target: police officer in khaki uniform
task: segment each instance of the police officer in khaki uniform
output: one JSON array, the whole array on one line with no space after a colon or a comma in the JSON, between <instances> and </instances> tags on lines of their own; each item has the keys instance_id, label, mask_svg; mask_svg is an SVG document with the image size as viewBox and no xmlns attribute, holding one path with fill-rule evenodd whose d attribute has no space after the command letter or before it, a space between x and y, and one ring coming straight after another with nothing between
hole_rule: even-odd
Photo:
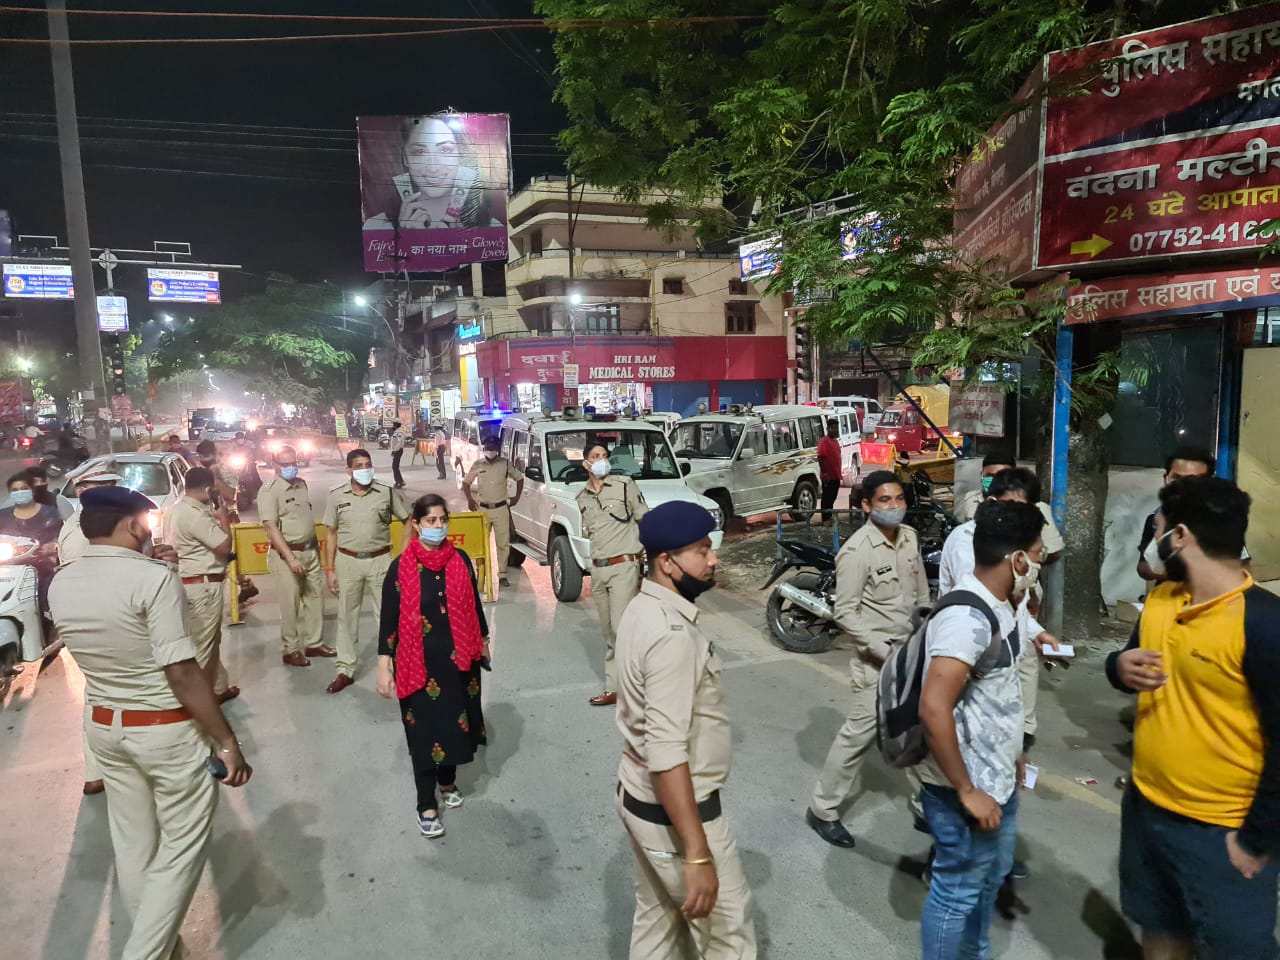
<instances>
[{"instance_id":1,"label":"police officer in khaki uniform","mask_svg":"<svg viewBox=\"0 0 1280 960\"><path fill-rule=\"evenodd\" d=\"M99 469L85 475L77 480L74 486L75 494L78 499L76 511L64 521L57 542L59 566L64 566L80 558L89 544L81 529L82 512L79 503L85 491L99 487L115 486L123 477L108 469ZM88 735L90 717L86 707L83 729L83 755L84 773L83 794L89 796L104 793L105 787L100 770L89 746Z\"/></svg>"},{"instance_id":2,"label":"police officer in khaki uniform","mask_svg":"<svg viewBox=\"0 0 1280 960\"><path fill-rule=\"evenodd\" d=\"M185 476L185 495L165 516L164 541L176 550L178 557L178 569L187 599L189 627L201 663L220 704L240 696L240 688L230 684L220 656L223 613L223 585L232 548L227 503L219 497L213 472L203 467L194 467Z\"/></svg>"},{"instance_id":3,"label":"police officer in khaki uniform","mask_svg":"<svg viewBox=\"0 0 1280 960\"><path fill-rule=\"evenodd\" d=\"M721 809L721 791L730 773L732 736L720 683L721 666L708 637L701 632L695 599L713 585L717 560L709 535L716 527L711 513L693 503L673 501L650 510L639 524L639 536L647 555L648 577L623 615L617 638L618 689L617 722L624 738L616 806L633 846L636 898L630 960L656 960L693 955L708 960L754 960L757 953L750 892L735 843Z\"/></svg>"},{"instance_id":4,"label":"police officer in khaki uniform","mask_svg":"<svg viewBox=\"0 0 1280 960\"><path fill-rule=\"evenodd\" d=\"M214 477L216 492L221 503L225 506L230 524L236 524L241 521L238 513L239 479L238 474L221 460L216 444L211 439L199 442L196 452L199 464L210 471ZM237 602L244 604L258 596L260 591L249 577L239 574Z\"/></svg>"},{"instance_id":5,"label":"police officer in khaki uniform","mask_svg":"<svg viewBox=\"0 0 1280 960\"><path fill-rule=\"evenodd\" d=\"M476 461L464 477L462 485L470 510L484 509L493 528L496 550L495 562L502 585L507 585L506 568L510 546L511 519L510 508L517 504L522 494L525 479L523 473L507 460L499 455L500 441L496 436L483 441L483 458ZM515 497L508 496L508 480L516 481Z\"/></svg>"},{"instance_id":6,"label":"police officer in khaki uniform","mask_svg":"<svg viewBox=\"0 0 1280 960\"><path fill-rule=\"evenodd\" d=\"M272 548L267 564L277 583L281 612L282 662L288 666L305 667L310 665L309 657L335 657L337 652L321 642L323 622L323 573L315 532L315 518L307 483L299 477L296 449L283 445L275 455L276 476L262 488L258 500L259 515Z\"/></svg>"},{"instance_id":7,"label":"police officer in khaki uniform","mask_svg":"<svg viewBox=\"0 0 1280 960\"><path fill-rule=\"evenodd\" d=\"M589 475L586 484L576 497L582 520L582 530L590 543L592 590L605 639L604 692L589 699L590 704L602 706L616 703L615 645L617 628L626 607L639 590L641 576L639 522L648 510L641 491L631 478L620 475L612 475L608 447L602 441L589 441L584 452L584 460Z\"/></svg>"},{"instance_id":8,"label":"police officer in khaki uniform","mask_svg":"<svg viewBox=\"0 0 1280 960\"><path fill-rule=\"evenodd\" d=\"M916 531L902 523L906 510L905 491L893 472L877 471L864 478L859 499L867 520L844 544L836 559L836 621L852 640L856 650L851 662L852 695L847 719L835 737L806 813L808 823L827 843L852 848L855 839L840 822L838 810L851 793L865 755L875 744L877 723L876 698L880 665L910 636L914 609L931 601Z\"/></svg>"},{"instance_id":9,"label":"police officer in khaki uniform","mask_svg":"<svg viewBox=\"0 0 1280 960\"><path fill-rule=\"evenodd\" d=\"M371 453L364 449L354 449L345 456L350 480L333 488L328 495L324 517L327 532L324 569L329 590L339 600L336 675L327 688L328 693L337 693L352 684L357 657L359 618L366 596L372 600L375 626L380 621L383 583L392 558L389 527L393 517L406 522L409 512L397 490L375 479Z\"/></svg>"},{"instance_id":10,"label":"police officer in khaki uniform","mask_svg":"<svg viewBox=\"0 0 1280 960\"><path fill-rule=\"evenodd\" d=\"M182 953L178 934L206 861L218 789L206 766L212 741L226 773L224 785L243 786L252 773L210 687L185 621L186 602L176 571L167 563L144 556L151 538L147 514L155 505L141 494L119 487L86 490L82 499L82 528L91 543L80 559L56 573L48 597L56 627L83 674L91 719L88 742L105 779L109 819L119 890L133 924L121 955L124 960L166 960Z\"/></svg>"}]
</instances>

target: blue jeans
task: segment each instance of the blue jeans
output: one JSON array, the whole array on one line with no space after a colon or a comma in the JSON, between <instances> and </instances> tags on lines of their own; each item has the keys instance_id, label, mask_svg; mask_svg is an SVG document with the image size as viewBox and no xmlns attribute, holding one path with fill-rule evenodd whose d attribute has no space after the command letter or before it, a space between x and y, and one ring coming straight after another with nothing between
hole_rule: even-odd
<instances>
[{"instance_id":1,"label":"blue jeans","mask_svg":"<svg viewBox=\"0 0 1280 960\"><path fill-rule=\"evenodd\" d=\"M983 831L971 827L955 790L926 783L920 793L924 814L935 843L932 883L922 912L921 935L923 960L986 960L990 948L988 932L998 893L1005 877L1012 867L1016 836L1017 790L1003 806L1001 824L996 831Z\"/></svg>"}]
</instances>

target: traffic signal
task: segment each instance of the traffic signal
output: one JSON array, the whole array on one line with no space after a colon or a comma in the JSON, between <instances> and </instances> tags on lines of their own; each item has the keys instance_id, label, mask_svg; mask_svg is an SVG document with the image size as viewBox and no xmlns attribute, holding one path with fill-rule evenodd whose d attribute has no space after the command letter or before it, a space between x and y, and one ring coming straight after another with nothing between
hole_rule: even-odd
<instances>
[{"instance_id":1,"label":"traffic signal","mask_svg":"<svg viewBox=\"0 0 1280 960\"><path fill-rule=\"evenodd\" d=\"M801 381L812 382L813 378L811 329L808 323L796 323L794 328L796 365L796 378Z\"/></svg>"},{"instance_id":2,"label":"traffic signal","mask_svg":"<svg viewBox=\"0 0 1280 960\"><path fill-rule=\"evenodd\" d=\"M110 338L109 354L112 388L113 396L124 396L128 393L125 377L125 366L124 347L120 334L113 334Z\"/></svg>"}]
</instances>

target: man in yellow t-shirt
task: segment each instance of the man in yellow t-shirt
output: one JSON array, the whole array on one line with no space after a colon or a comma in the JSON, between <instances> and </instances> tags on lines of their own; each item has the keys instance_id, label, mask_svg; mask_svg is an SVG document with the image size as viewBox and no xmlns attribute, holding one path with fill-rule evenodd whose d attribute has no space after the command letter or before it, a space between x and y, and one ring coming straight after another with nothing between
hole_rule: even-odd
<instances>
[{"instance_id":1,"label":"man in yellow t-shirt","mask_svg":"<svg viewBox=\"0 0 1280 960\"><path fill-rule=\"evenodd\" d=\"M1255 585L1241 559L1251 499L1230 481L1210 476L1176 480L1161 491L1153 539L1144 556L1153 573L1166 579L1151 591L1129 646L1107 658L1107 676L1116 688L1138 695L1131 784L1123 803L1120 856L1121 904L1126 917L1143 928L1144 955L1151 960L1191 960L1192 956L1254 960L1276 958L1277 880L1280 857L1280 598Z\"/></svg>"}]
</instances>

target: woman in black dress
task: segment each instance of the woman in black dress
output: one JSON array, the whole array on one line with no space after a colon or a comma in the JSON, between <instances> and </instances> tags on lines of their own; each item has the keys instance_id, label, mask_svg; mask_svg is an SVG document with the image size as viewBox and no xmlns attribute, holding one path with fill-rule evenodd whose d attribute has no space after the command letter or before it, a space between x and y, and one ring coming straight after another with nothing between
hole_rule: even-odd
<instances>
[{"instance_id":1,"label":"woman in black dress","mask_svg":"<svg viewBox=\"0 0 1280 960\"><path fill-rule=\"evenodd\" d=\"M3 562L33 565L36 571L39 603L41 611L47 609L46 599L48 587L57 566L56 543L63 521L56 506L43 503L36 497L35 482L29 473L24 471L10 477L7 483L10 505L0 510L0 535L28 538L37 541L38 547Z\"/></svg>"},{"instance_id":2,"label":"woman in black dress","mask_svg":"<svg viewBox=\"0 0 1280 960\"><path fill-rule=\"evenodd\" d=\"M481 705L480 666L489 662L488 628L470 559L447 540L448 510L443 498L430 493L414 502L404 553L392 563L384 581L381 610L377 689L384 698L398 697L417 788L417 823L424 837L435 838L445 835L435 792L439 786L444 807L459 808L464 803L455 781L457 766L472 761L477 746L487 742Z\"/></svg>"}]
</instances>

